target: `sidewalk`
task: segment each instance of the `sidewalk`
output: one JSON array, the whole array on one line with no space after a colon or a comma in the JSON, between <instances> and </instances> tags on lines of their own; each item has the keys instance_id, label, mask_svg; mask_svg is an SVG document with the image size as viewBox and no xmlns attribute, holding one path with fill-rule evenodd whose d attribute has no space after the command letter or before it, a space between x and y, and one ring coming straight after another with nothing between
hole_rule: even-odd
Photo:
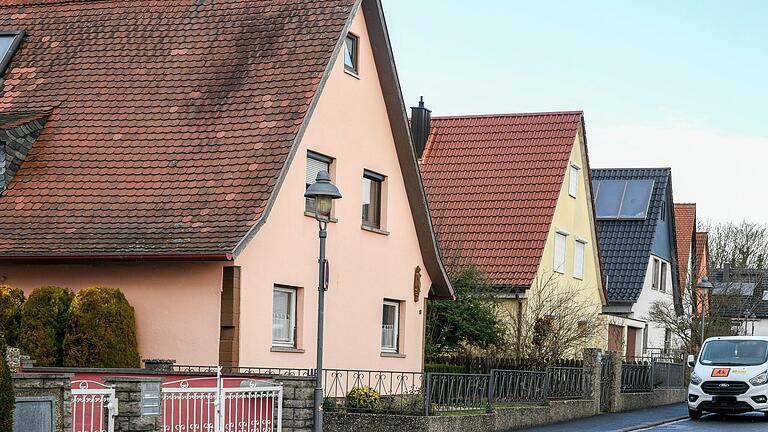
<instances>
[{"instance_id":1,"label":"sidewalk","mask_svg":"<svg viewBox=\"0 0 768 432\"><path fill-rule=\"evenodd\" d=\"M572 421L559 423L522 430L526 432L571 432L575 431L584 432L613 432L634 430L688 417L687 407L686 403L680 403L639 410L616 413L605 413L595 416Z\"/></svg>"}]
</instances>

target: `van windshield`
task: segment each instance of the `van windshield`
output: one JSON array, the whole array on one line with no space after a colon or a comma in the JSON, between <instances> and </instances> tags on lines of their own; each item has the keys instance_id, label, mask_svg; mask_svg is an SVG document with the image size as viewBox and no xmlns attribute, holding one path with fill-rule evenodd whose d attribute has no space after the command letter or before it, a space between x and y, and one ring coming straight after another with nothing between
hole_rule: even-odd
<instances>
[{"instance_id":1,"label":"van windshield","mask_svg":"<svg viewBox=\"0 0 768 432\"><path fill-rule=\"evenodd\" d=\"M762 364L768 361L768 342L759 340L714 340L706 343L699 359L700 363L704 365L725 366L752 366Z\"/></svg>"}]
</instances>

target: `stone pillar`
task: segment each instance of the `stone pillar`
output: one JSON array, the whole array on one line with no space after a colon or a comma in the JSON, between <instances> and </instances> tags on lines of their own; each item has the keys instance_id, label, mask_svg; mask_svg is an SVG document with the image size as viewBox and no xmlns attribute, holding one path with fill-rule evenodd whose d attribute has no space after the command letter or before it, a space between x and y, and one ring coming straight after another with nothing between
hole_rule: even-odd
<instances>
[{"instance_id":1,"label":"stone pillar","mask_svg":"<svg viewBox=\"0 0 768 432\"><path fill-rule=\"evenodd\" d=\"M610 393L609 408L609 412L617 412L621 411L621 403L622 399L621 386L622 364L623 357L621 353L613 351L607 353L610 361L611 369Z\"/></svg>"},{"instance_id":2,"label":"stone pillar","mask_svg":"<svg viewBox=\"0 0 768 432\"><path fill-rule=\"evenodd\" d=\"M173 359L144 359L144 368L151 371L160 372L173 372L173 367L177 361Z\"/></svg>"},{"instance_id":3,"label":"stone pillar","mask_svg":"<svg viewBox=\"0 0 768 432\"><path fill-rule=\"evenodd\" d=\"M275 381L283 385L283 401L282 424L283 432L311 432L313 424L313 403L314 377L275 376Z\"/></svg>"},{"instance_id":4,"label":"stone pillar","mask_svg":"<svg viewBox=\"0 0 768 432\"><path fill-rule=\"evenodd\" d=\"M585 399L593 400L594 405L594 414L599 414L601 402L600 398L601 396L602 373L602 368L600 359L601 355L601 350L594 348L588 348L584 350L583 357L583 365L585 370L589 371L592 385L590 387L589 394L585 394Z\"/></svg>"},{"instance_id":5,"label":"stone pillar","mask_svg":"<svg viewBox=\"0 0 768 432\"><path fill-rule=\"evenodd\" d=\"M13 375L17 403L51 403L53 407L54 426L56 432L70 432L72 428L71 411L72 407L71 388L71 379L74 374L50 373L18 373Z\"/></svg>"},{"instance_id":6,"label":"stone pillar","mask_svg":"<svg viewBox=\"0 0 768 432\"><path fill-rule=\"evenodd\" d=\"M162 378L146 377L129 376L125 377L104 377L105 384L109 386L114 386L116 397L118 401L118 414L115 418L115 432L160 432L163 426L162 415L142 415L142 384L153 384L158 386L162 383Z\"/></svg>"}]
</instances>

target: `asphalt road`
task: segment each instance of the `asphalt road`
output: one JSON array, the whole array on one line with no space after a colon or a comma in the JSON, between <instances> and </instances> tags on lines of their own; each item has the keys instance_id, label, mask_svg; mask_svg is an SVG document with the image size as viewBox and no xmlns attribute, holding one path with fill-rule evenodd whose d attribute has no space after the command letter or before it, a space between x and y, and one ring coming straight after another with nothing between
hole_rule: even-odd
<instances>
[{"instance_id":1,"label":"asphalt road","mask_svg":"<svg viewBox=\"0 0 768 432\"><path fill-rule=\"evenodd\" d=\"M705 432L712 431L741 432L764 431L768 430L768 417L760 413L753 413L744 415L730 416L707 415L698 421L692 421L688 419L642 430L650 432Z\"/></svg>"}]
</instances>

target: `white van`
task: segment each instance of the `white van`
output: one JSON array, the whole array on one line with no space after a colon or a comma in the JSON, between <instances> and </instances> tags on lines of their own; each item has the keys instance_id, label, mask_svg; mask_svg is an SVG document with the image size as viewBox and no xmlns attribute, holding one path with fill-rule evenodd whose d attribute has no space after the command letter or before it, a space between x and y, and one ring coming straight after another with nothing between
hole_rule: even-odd
<instances>
[{"instance_id":1,"label":"white van","mask_svg":"<svg viewBox=\"0 0 768 432\"><path fill-rule=\"evenodd\" d=\"M688 390L688 399L689 415L691 419L697 420L706 412L734 414L758 411L768 414L768 337L744 336L735 337L715 337L707 339L697 359L692 355L688 355L688 363L693 369Z\"/></svg>"}]
</instances>

